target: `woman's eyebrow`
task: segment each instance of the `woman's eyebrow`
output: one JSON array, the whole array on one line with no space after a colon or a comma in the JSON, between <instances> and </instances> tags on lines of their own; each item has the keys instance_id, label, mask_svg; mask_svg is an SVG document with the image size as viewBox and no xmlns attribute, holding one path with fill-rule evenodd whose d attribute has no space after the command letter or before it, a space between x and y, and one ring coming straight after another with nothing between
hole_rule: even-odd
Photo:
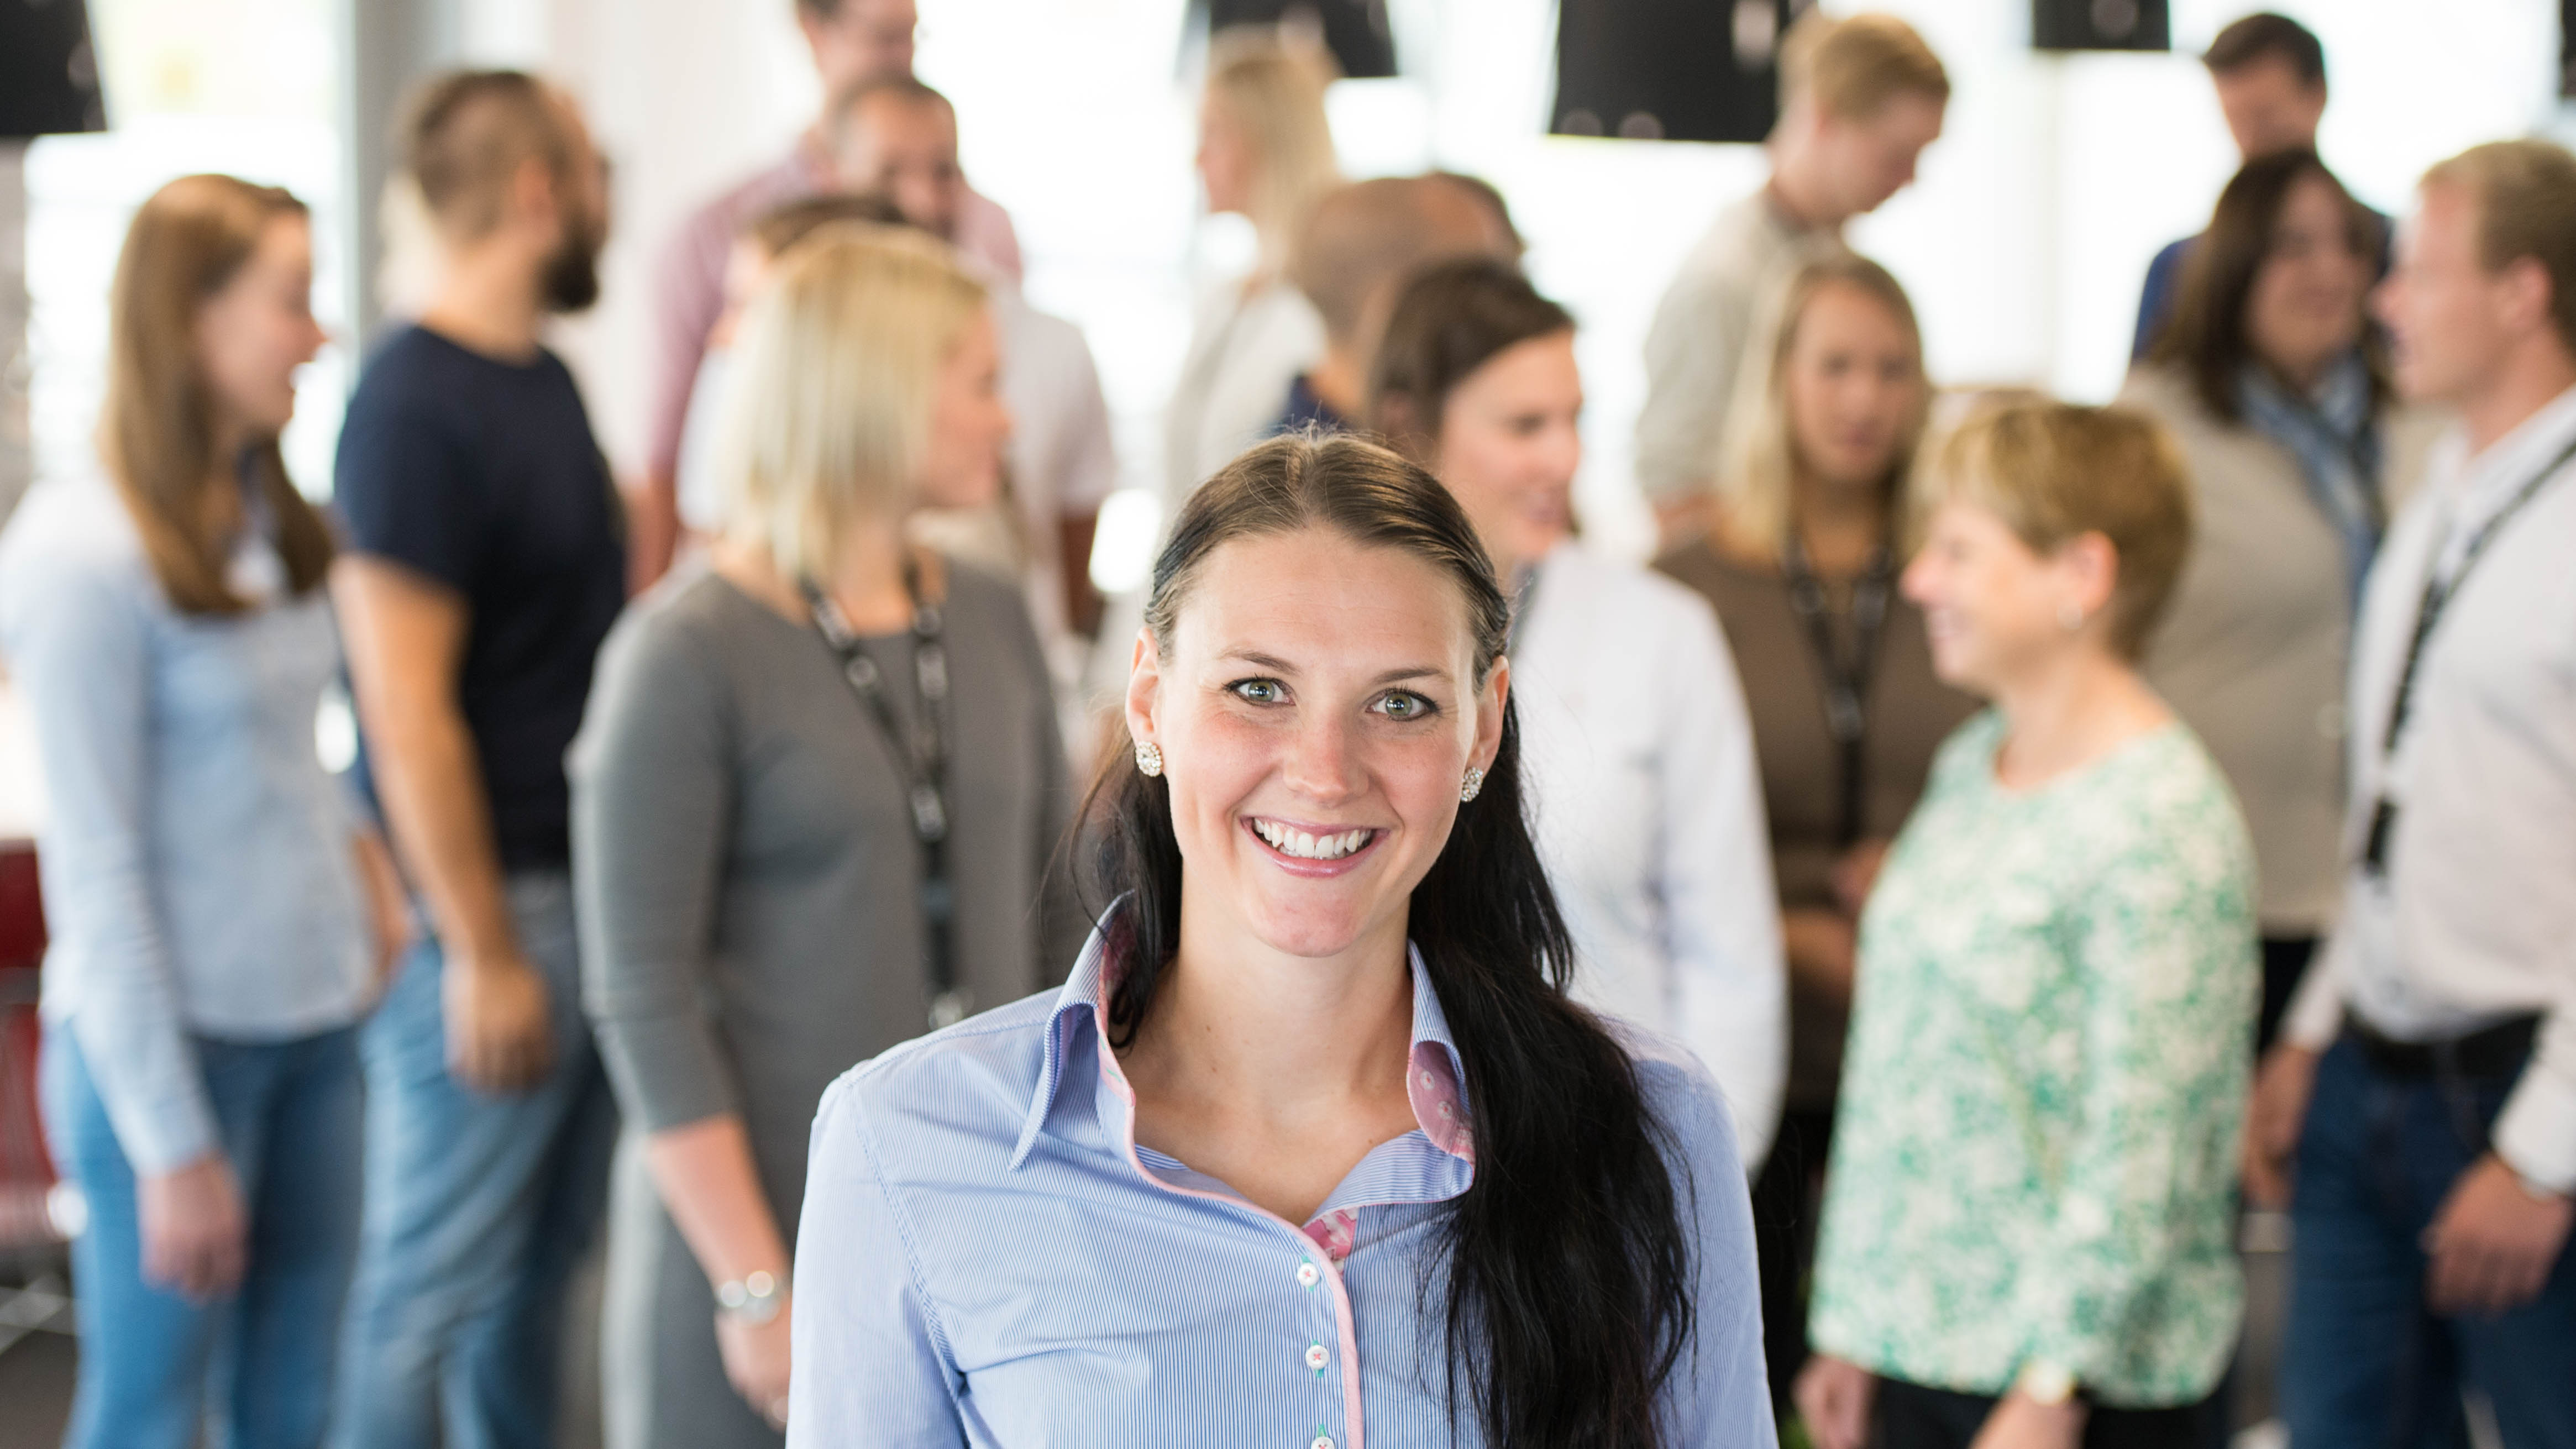
<instances>
[{"instance_id":1,"label":"woman's eyebrow","mask_svg":"<svg viewBox=\"0 0 2576 1449\"><path fill-rule=\"evenodd\" d=\"M1289 676L1298 673L1295 666L1279 658L1248 648L1234 648L1220 652L1219 659L1244 663L1278 675Z\"/></svg>"},{"instance_id":2,"label":"woman's eyebrow","mask_svg":"<svg viewBox=\"0 0 2576 1449\"><path fill-rule=\"evenodd\" d=\"M1247 664L1283 677L1293 677L1299 672L1296 666L1274 656L1250 648L1236 648L1222 652L1219 659ZM1372 685L1383 685L1419 679L1445 679L1449 671L1437 665L1416 664L1401 666L1381 673L1372 681Z\"/></svg>"}]
</instances>

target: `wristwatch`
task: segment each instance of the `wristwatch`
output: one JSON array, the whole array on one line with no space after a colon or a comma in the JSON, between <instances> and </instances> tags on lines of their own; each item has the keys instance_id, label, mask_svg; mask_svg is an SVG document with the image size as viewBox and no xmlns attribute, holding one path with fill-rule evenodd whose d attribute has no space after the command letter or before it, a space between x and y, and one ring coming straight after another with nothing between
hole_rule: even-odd
<instances>
[{"instance_id":1,"label":"wristwatch","mask_svg":"<svg viewBox=\"0 0 2576 1449\"><path fill-rule=\"evenodd\" d=\"M2065 1405L2075 1397L2078 1385L2074 1374L2061 1366L2042 1360L2032 1360L2024 1366L2017 1378L2015 1386L2025 1397L2038 1404L2053 1407Z\"/></svg>"},{"instance_id":2,"label":"wristwatch","mask_svg":"<svg viewBox=\"0 0 2576 1449\"><path fill-rule=\"evenodd\" d=\"M784 1273L774 1275L766 1271L755 1271L743 1279L725 1282L716 1289L716 1297L723 1315L737 1322L753 1325L764 1324L774 1319L782 1309L789 1291L789 1281Z\"/></svg>"}]
</instances>

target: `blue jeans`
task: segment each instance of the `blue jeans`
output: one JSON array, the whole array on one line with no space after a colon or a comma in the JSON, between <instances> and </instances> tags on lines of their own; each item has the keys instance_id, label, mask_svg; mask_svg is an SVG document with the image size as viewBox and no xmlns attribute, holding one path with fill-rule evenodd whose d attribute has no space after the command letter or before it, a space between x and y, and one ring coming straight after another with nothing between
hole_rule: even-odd
<instances>
[{"instance_id":1,"label":"blue jeans","mask_svg":"<svg viewBox=\"0 0 2576 1449\"><path fill-rule=\"evenodd\" d=\"M82 1344L66 1449L194 1449L201 1439L242 1449L311 1449L322 1441L330 1395L335 1334L357 1247L362 1107L354 1028L304 1038L254 1045L197 1038L194 1044L224 1151L244 1192L249 1235L245 1277L236 1293L200 1305L143 1281L136 1178L115 1137L84 1057L67 1029L48 1032L41 1059L42 1096L53 1153L88 1205L87 1226L72 1248Z\"/></svg>"},{"instance_id":2,"label":"blue jeans","mask_svg":"<svg viewBox=\"0 0 2576 1449\"><path fill-rule=\"evenodd\" d=\"M366 1215L357 1282L350 1304L335 1442L342 1449L540 1449L554 1442L564 1298L570 1276L599 1228L616 1125L614 1104L580 1007L570 879L559 872L512 876L507 890L520 948L547 984L555 1058L548 1077L526 1093L485 1096L449 1076L441 993L443 955L433 940L415 948L361 1040L367 1086Z\"/></svg>"},{"instance_id":3,"label":"blue jeans","mask_svg":"<svg viewBox=\"0 0 2576 1449\"><path fill-rule=\"evenodd\" d=\"M2435 1316L2424 1301L2428 1260L2418 1241L2457 1179L2487 1151L2487 1132L2511 1087L2509 1080L2415 1080L2381 1073L2347 1037L2321 1060L2298 1152L2294 1200L2293 1295L2281 1376L2283 1414L2295 1449L2459 1449L2467 1443L2459 1406L2462 1381L2482 1389L2493 1405L2506 1449L2569 1449L2576 1444L2576 1250L2564 1250L2539 1298L2501 1315Z\"/></svg>"}]
</instances>

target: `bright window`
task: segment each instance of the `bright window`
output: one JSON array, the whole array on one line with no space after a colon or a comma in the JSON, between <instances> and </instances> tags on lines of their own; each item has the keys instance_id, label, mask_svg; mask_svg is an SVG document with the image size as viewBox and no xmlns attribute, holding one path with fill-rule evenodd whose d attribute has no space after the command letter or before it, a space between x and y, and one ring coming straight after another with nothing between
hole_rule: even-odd
<instances>
[{"instance_id":1,"label":"bright window","mask_svg":"<svg viewBox=\"0 0 2576 1449\"><path fill-rule=\"evenodd\" d=\"M2236 161L2195 55L2254 0L2172 0L2173 54L2045 57L2028 49L2029 0L1828 0L1834 10L1887 9L1912 19L1947 63L1955 86L1945 137L1925 156L1918 184L1851 229L1853 243L1889 264L1914 294L1939 382L2036 384L2084 400L2109 398L2124 374L2139 282L2156 248L2199 227ZM923 0L922 74L958 101L965 163L978 186L1012 209L1028 251L1031 298L1081 323L1099 359L1129 480L1146 486L1159 477L1159 411L1181 357L1192 289L1243 251L1224 227L1195 224L1193 105L1176 72L1181 0ZM1390 0L1405 77L1337 86L1330 108L1346 171L1358 177L1441 165L1482 174L1502 187L1529 242L1532 277L1577 314L1588 401L1587 462L1578 488L1589 529L1608 545L1641 552L1651 531L1629 478L1630 432L1644 393L1642 339L1663 286L1719 207L1758 184L1766 168L1756 147L1547 138L1556 0ZM2425 165L2477 141L2531 132L2552 118L2557 17L2550 0L2274 0L2324 39L2333 91L2321 149L2363 199L2395 212Z\"/></svg>"},{"instance_id":2,"label":"bright window","mask_svg":"<svg viewBox=\"0 0 2576 1449\"><path fill-rule=\"evenodd\" d=\"M214 170L289 188L313 210L317 272L315 306L322 325L337 336L345 332L346 213L337 114L340 63L334 34L337 0L89 0L93 34L101 57L112 129L106 133L43 138L27 151L27 278L30 295L31 421L39 479L93 469L91 440L106 369L108 289L131 214L159 186L180 175ZM297 417L283 440L290 474L308 494L328 493L332 452L351 370L347 347L336 340L300 378Z\"/></svg>"}]
</instances>

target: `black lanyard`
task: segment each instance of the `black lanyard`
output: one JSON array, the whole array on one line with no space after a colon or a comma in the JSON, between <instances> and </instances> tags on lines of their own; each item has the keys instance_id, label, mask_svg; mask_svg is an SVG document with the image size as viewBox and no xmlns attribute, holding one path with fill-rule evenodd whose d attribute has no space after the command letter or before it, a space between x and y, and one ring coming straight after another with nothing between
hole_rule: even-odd
<instances>
[{"instance_id":1,"label":"black lanyard","mask_svg":"<svg viewBox=\"0 0 2576 1449\"><path fill-rule=\"evenodd\" d=\"M2457 566L2445 577L2438 566L2446 539L2437 543L2419 604L2418 613L2380 744L2383 781L2361 857L2363 866L2374 875L2383 872L2398 805L2387 794L2385 775L2411 714L2412 700L2429 638L2483 555L2506 527L2576 455L2576 442L2572 442L2528 480L2470 537Z\"/></svg>"},{"instance_id":2,"label":"black lanyard","mask_svg":"<svg viewBox=\"0 0 2576 1449\"><path fill-rule=\"evenodd\" d=\"M1853 648L1847 659L1838 647L1824 586L1809 561L1794 526L1782 543L1781 562L1791 608L1804 626L1821 681L1828 733L1839 749L1837 842L1846 849L1861 840L1865 824L1867 704L1877 652L1892 592L1894 569L1892 550L1884 541L1873 550L1861 575L1852 584Z\"/></svg>"},{"instance_id":3,"label":"black lanyard","mask_svg":"<svg viewBox=\"0 0 2576 1449\"><path fill-rule=\"evenodd\" d=\"M907 563L904 580L913 605L912 632L920 717L908 730L880 671L832 599L809 581L800 585L816 626L841 663L843 677L876 725L907 791L909 814L921 857L921 906L924 929L924 964L931 995L930 1024L938 1029L963 1018L971 1008L971 994L957 981L953 943L955 900L947 853L950 821L944 784L948 760L949 677L939 608L923 600L916 570Z\"/></svg>"}]
</instances>

